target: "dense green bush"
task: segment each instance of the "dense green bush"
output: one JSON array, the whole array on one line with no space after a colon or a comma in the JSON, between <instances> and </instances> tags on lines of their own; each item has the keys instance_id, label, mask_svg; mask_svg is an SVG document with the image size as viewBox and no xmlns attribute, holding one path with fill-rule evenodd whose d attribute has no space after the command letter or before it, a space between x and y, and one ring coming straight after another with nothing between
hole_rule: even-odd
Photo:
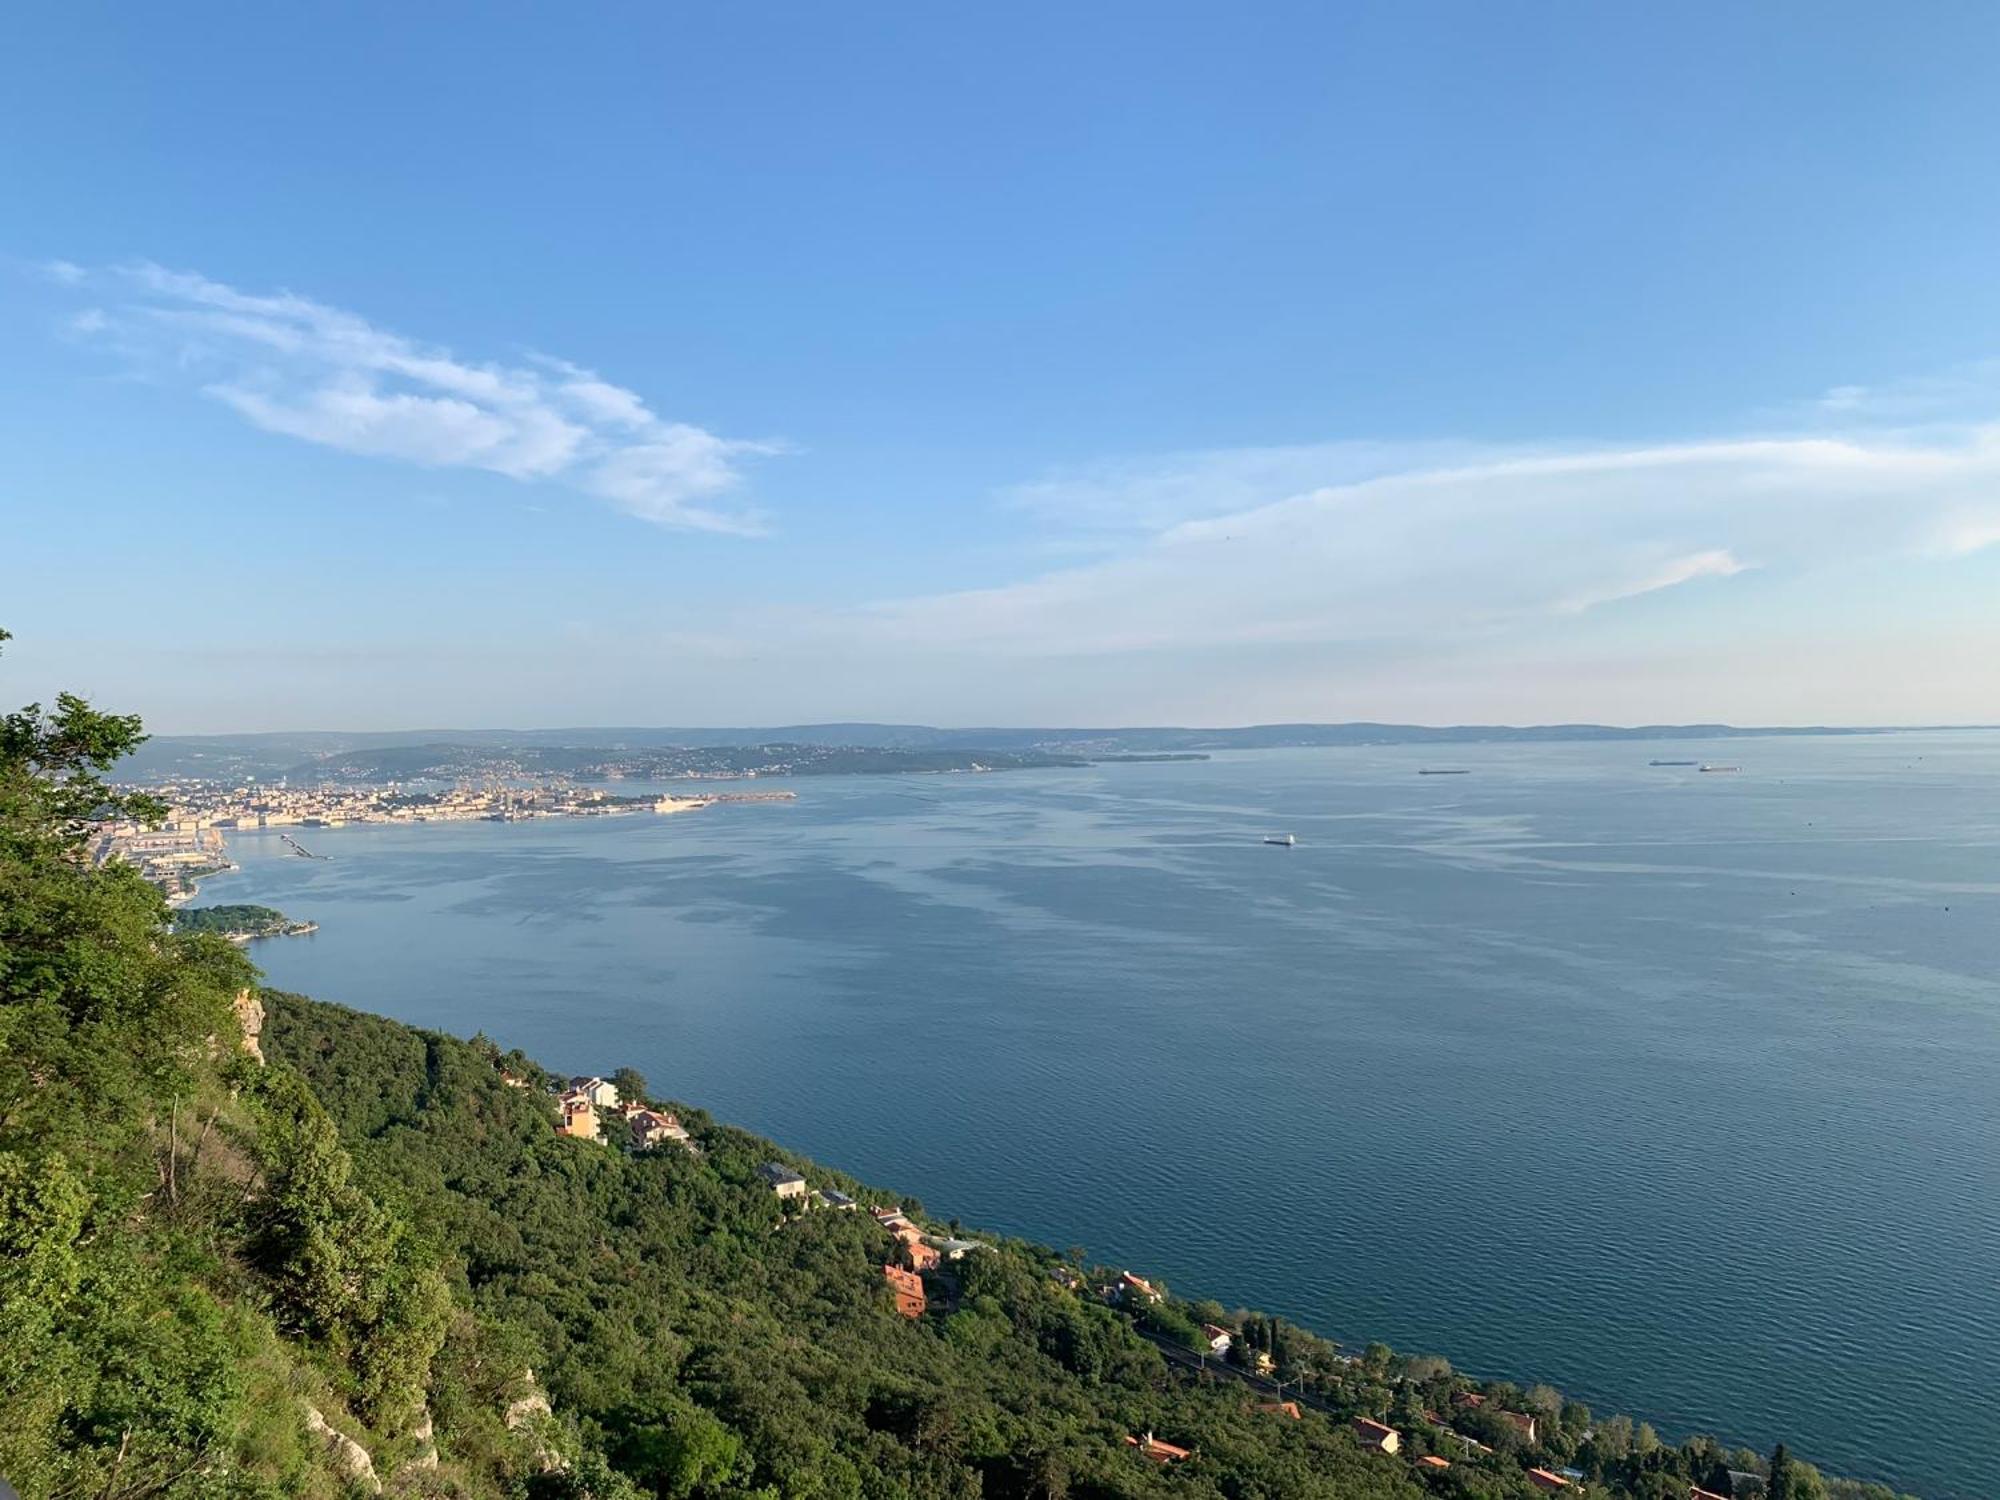
<instances>
[{"instance_id":1,"label":"dense green bush","mask_svg":"<svg viewBox=\"0 0 2000 1500\"><path fill-rule=\"evenodd\" d=\"M827 1497L842 1500L1185 1496L1256 1500L1403 1500L1529 1496L1525 1462L1575 1462L1595 1495L1673 1496L1742 1460L1698 1441L1673 1449L1621 1418L1600 1422L1553 1391L1487 1387L1489 1404L1538 1414L1537 1444L1452 1405L1470 1385L1438 1360L1405 1361L1377 1346L1356 1360L1291 1324L1206 1303L1114 1308L1090 1290L1112 1274L1003 1237L929 1280L930 1310L914 1322L898 1315L880 1272L892 1242L866 1213L817 1209L785 1215L755 1169L776 1158L867 1203L893 1198L676 1104L701 1149L637 1152L556 1137L544 1073L527 1058L298 997L265 991L264 1067L241 1052L234 1002L254 971L218 937L174 932L161 898L122 865L92 870L81 856L92 818L158 811L102 779L139 729L68 698L0 720L0 1468L30 1500L257 1500L347 1493L351 1438L394 1494L448 1497ZM1237 1372L1192 1358L1200 1322L1227 1322L1240 1368L1267 1357L1306 1412L1294 1421ZM1811 1500L1828 1492L1811 1468L1778 1454L1770 1467L1773 1500ZM1364 1451L1344 1419L1389 1417L1408 1437L1401 1457ZM1193 1452L1162 1466L1127 1441L1147 1432ZM1493 1439L1483 1459L1430 1414ZM1452 1457L1449 1470L1419 1470L1410 1460L1428 1450Z\"/></svg>"}]
</instances>

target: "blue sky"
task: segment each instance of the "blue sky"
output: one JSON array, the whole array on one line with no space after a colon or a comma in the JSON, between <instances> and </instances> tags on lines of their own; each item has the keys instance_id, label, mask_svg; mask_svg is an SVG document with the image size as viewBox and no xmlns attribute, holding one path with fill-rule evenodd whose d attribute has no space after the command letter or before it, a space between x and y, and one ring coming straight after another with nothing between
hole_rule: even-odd
<instances>
[{"instance_id":1,"label":"blue sky","mask_svg":"<svg viewBox=\"0 0 2000 1500\"><path fill-rule=\"evenodd\" d=\"M74 685L168 730L895 719L947 722L1244 722L1271 719L1973 721L2000 719L2000 200L1993 193L2000 12L1982 5L1176 5L1039 6L62 6L10 17L0 61L0 622L17 633L0 674L13 699Z\"/></svg>"}]
</instances>

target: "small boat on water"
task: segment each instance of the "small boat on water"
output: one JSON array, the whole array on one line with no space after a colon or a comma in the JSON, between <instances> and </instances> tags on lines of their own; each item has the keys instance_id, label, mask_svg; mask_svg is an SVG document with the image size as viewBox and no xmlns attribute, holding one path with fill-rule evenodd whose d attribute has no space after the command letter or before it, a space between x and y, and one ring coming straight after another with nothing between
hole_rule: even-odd
<instances>
[{"instance_id":1,"label":"small boat on water","mask_svg":"<svg viewBox=\"0 0 2000 1500\"><path fill-rule=\"evenodd\" d=\"M1732 773L1740 771L1740 766L1729 764L1721 764L1701 763L1697 769L1702 773Z\"/></svg>"},{"instance_id":2,"label":"small boat on water","mask_svg":"<svg viewBox=\"0 0 2000 1500\"><path fill-rule=\"evenodd\" d=\"M1294 847L1297 842L1295 835L1286 832L1286 834L1268 835L1263 840L1263 844L1284 847Z\"/></svg>"},{"instance_id":3,"label":"small boat on water","mask_svg":"<svg viewBox=\"0 0 2000 1500\"><path fill-rule=\"evenodd\" d=\"M1470 774L1467 769L1459 768L1421 768L1417 774L1424 776L1453 776Z\"/></svg>"},{"instance_id":4,"label":"small boat on water","mask_svg":"<svg viewBox=\"0 0 2000 1500\"><path fill-rule=\"evenodd\" d=\"M1653 759L1647 763L1652 767L1684 767L1697 766L1698 762L1692 760L1670 759Z\"/></svg>"}]
</instances>

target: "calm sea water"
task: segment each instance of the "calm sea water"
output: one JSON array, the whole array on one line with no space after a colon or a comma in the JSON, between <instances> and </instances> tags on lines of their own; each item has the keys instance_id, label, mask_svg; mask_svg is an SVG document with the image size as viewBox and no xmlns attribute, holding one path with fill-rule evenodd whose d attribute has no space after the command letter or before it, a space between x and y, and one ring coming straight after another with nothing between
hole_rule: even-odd
<instances>
[{"instance_id":1,"label":"calm sea water","mask_svg":"<svg viewBox=\"0 0 2000 1500\"><path fill-rule=\"evenodd\" d=\"M330 861L292 859L270 834L235 839L243 873L210 883L204 900L259 900L323 924L319 935L255 946L271 983L463 1034L480 1029L561 1069L641 1068L658 1088L979 1225L1088 1249L1193 1293L1279 1312L1338 1338L1443 1354L1476 1373L1550 1381L1594 1404L1764 1447L1781 1436L1826 1466L1954 1500L2000 1495L2000 880L2000 735L1243 753L1207 761L979 776L801 779L794 805L720 807L678 817L349 829L308 836ZM1648 767L1652 755L1730 761L1737 776ZM1420 765L1468 766L1465 777L1417 777Z\"/></svg>"}]
</instances>

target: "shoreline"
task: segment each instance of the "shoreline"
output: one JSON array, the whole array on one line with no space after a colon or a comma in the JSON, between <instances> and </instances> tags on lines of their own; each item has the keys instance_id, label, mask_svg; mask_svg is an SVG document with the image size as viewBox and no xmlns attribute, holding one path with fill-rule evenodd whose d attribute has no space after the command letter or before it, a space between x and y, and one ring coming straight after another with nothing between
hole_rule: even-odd
<instances>
[{"instance_id":1,"label":"shoreline","mask_svg":"<svg viewBox=\"0 0 2000 1500\"><path fill-rule=\"evenodd\" d=\"M1024 1249L1046 1266L1052 1279L1077 1298L1107 1304L1129 1318L1132 1333L1156 1347L1188 1379L1204 1384L1225 1378L1279 1401L1293 1399L1345 1426L1354 1400L1340 1371L1356 1374L1386 1361L1399 1367L1441 1361L1445 1380L1484 1393L1478 1398L1438 1405L1421 1425L1429 1438L1456 1445L1448 1450L1467 1461L1493 1458L1504 1437L1492 1431L1491 1417L1518 1415L1501 1404L1482 1414L1483 1404L1505 1400L1534 1409L1533 1390L1556 1389L1566 1403L1585 1399L1571 1389L1554 1387L1525 1372L1517 1375L1480 1374L1455 1364L1447 1355L1400 1350L1381 1339L1351 1346L1302 1322L1239 1305L1217 1318L1242 1342L1251 1326L1265 1321L1305 1337L1294 1371L1231 1359L1229 1351L1205 1349L1152 1317L1157 1312L1203 1328L1204 1314L1232 1304L1216 1300L1224 1290L1205 1286L1192 1295L1170 1289L1161 1277L1132 1274L1117 1263L1061 1251L1045 1232L993 1230L962 1222L948 1209L932 1208L930 1199L892 1193L887 1201L900 1207L874 1210L874 1218L891 1228L899 1217L929 1228L928 1244L953 1243L975 1250L998 1244ZM862 1180L852 1172L796 1150L758 1128L725 1121L697 1103L663 1096L644 1103L699 1125L704 1135L719 1130L753 1136L774 1150L776 1160L802 1172L809 1182L860 1192ZM1670 1449L1705 1435L1727 1456L1765 1461L1762 1449L1685 1424L1666 1423L1659 1440ZM1593 1412L1590 1432L1624 1420L1636 1431L1652 1422L1609 1404ZM1821 1476L1842 1485L1889 1485L1886 1500L1913 1500L1915 1494L1884 1480L1832 1473L1821 1467ZM368 1011L358 1012L420 1034L442 1035L461 1045L474 1044L458 1034ZM1500 1446L1497 1454L1527 1470L1540 1450L1531 1438L1524 1446ZM1553 1471L1581 1498L1582 1469L1558 1466ZM853 1203L831 1204L822 1199L797 1211L800 1217L855 1207ZM619 1152L603 1135L576 1141L579 1148ZM557 1090L561 1074L551 1074L536 1058L527 1059ZM954 1276L948 1264L923 1273L950 1283ZM349 1007L300 995L287 997L315 1006ZM531 1086L501 1071L501 1081L515 1087ZM1551 1415L1544 1430L1552 1435L1564 1427ZM612 1119L632 1105L612 1105ZM777 1233L794 1220L781 1214ZM693 1157L703 1160L698 1137ZM1759 1470L1735 1470L1748 1478ZM1405 1373L1396 1384L1418 1378Z\"/></svg>"},{"instance_id":2,"label":"shoreline","mask_svg":"<svg viewBox=\"0 0 2000 1500\"><path fill-rule=\"evenodd\" d=\"M453 806L429 816L415 810L382 813L373 808L327 817L282 818L245 825L241 812L214 819L171 817L157 828L117 824L96 837L89 857L98 866L121 860L134 865L159 890L172 908L181 909L199 898L203 881L241 871L241 865L229 857L228 834L275 833L303 858L324 859L301 846L290 830L312 833L351 827L390 827L422 824L513 823L572 818L626 817L645 813L668 817L721 805L777 803L798 801L798 792L789 789L751 792L720 792L689 797L668 794L622 797L600 794L585 803L487 811L460 811Z\"/></svg>"}]
</instances>

